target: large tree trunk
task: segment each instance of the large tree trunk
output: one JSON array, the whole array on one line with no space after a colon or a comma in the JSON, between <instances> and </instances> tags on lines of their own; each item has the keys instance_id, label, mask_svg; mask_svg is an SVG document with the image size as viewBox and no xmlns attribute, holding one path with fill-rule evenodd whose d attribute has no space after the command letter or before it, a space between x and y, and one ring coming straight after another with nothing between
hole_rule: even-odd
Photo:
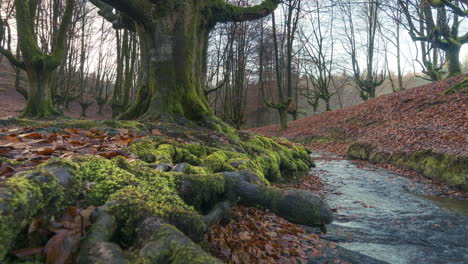
<instances>
[{"instance_id":1,"label":"large tree trunk","mask_svg":"<svg viewBox=\"0 0 468 264\"><path fill-rule=\"evenodd\" d=\"M50 79L51 73L44 71L37 71L33 69L26 69L27 73L29 85L29 94L25 109L21 115L23 117L48 118L60 115L59 111L57 111L53 104L50 84L51 78Z\"/></svg>"},{"instance_id":2,"label":"large tree trunk","mask_svg":"<svg viewBox=\"0 0 468 264\"><path fill-rule=\"evenodd\" d=\"M208 27L206 20L202 18L199 9L199 4L191 3L184 3L167 15L155 21L150 25L139 25L138 29L141 45L143 76L135 104L125 113L120 118L127 118L138 117L148 119L153 119L175 115L180 115L193 120L200 120L211 113L203 92L201 79L204 74L205 51L208 37Z\"/></svg>"}]
</instances>

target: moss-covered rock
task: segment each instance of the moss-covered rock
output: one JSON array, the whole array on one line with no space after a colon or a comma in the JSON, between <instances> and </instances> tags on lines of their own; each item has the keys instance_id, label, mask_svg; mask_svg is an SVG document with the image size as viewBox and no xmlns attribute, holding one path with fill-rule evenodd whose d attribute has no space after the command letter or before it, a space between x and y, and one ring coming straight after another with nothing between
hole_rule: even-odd
<instances>
[{"instance_id":1,"label":"moss-covered rock","mask_svg":"<svg viewBox=\"0 0 468 264\"><path fill-rule=\"evenodd\" d=\"M236 169L230 165L229 161L232 155L230 152L224 151L217 151L208 156L204 158L202 162L204 166L205 166L212 172L234 171Z\"/></svg>"},{"instance_id":2,"label":"moss-covered rock","mask_svg":"<svg viewBox=\"0 0 468 264\"><path fill-rule=\"evenodd\" d=\"M153 217L145 220L139 228L139 249L136 253L135 258L131 263L164 263L183 264L187 263L198 264L218 264L223 263L203 250L189 239L175 227L162 221L157 218Z\"/></svg>"},{"instance_id":3,"label":"moss-covered rock","mask_svg":"<svg viewBox=\"0 0 468 264\"><path fill-rule=\"evenodd\" d=\"M27 226L33 218L42 215L53 215L59 212L62 207L75 201L78 189L77 186L81 186L81 179L78 177L74 177L76 167L72 163L64 162L62 167L57 167L58 161L54 160L32 171L19 173L3 182L0 183L0 261L4 257L18 234Z\"/></svg>"},{"instance_id":4,"label":"moss-covered rock","mask_svg":"<svg viewBox=\"0 0 468 264\"><path fill-rule=\"evenodd\" d=\"M277 139L278 143L274 140L256 135L243 142L243 147L253 158L255 165L259 167L259 172L257 168L247 168L261 173L267 180L275 182L282 181L291 182L296 181L306 175L310 168L314 166L307 150L303 147L298 147L283 139Z\"/></svg>"},{"instance_id":5,"label":"moss-covered rock","mask_svg":"<svg viewBox=\"0 0 468 264\"><path fill-rule=\"evenodd\" d=\"M206 213L219 201L221 201L226 191L224 177L220 174L206 174L204 175L200 174L190 175L180 174L176 176L177 187L179 194L186 203L194 207L201 212Z\"/></svg>"}]
</instances>

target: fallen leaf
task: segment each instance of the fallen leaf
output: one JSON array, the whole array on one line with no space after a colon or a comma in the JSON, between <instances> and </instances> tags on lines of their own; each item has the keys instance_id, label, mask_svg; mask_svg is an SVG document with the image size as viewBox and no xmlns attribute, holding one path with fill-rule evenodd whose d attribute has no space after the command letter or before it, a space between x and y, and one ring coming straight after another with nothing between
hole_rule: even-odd
<instances>
[{"instance_id":1,"label":"fallen leaf","mask_svg":"<svg viewBox=\"0 0 468 264\"><path fill-rule=\"evenodd\" d=\"M31 248L27 248L11 251L10 254L14 255L17 257L21 258L38 255L43 253L44 247L35 247Z\"/></svg>"},{"instance_id":2,"label":"fallen leaf","mask_svg":"<svg viewBox=\"0 0 468 264\"><path fill-rule=\"evenodd\" d=\"M115 150L111 151L105 152L98 154L101 156L107 158L113 158L118 156L129 157L129 154L121 150Z\"/></svg>"},{"instance_id":3,"label":"fallen leaf","mask_svg":"<svg viewBox=\"0 0 468 264\"><path fill-rule=\"evenodd\" d=\"M23 138L32 139L40 139L44 136L42 134L35 132L31 133L29 133L20 135L19 137Z\"/></svg>"},{"instance_id":4,"label":"fallen leaf","mask_svg":"<svg viewBox=\"0 0 468 264\"><path fill-rule=\"evenodd\" d=\"M242 240L250 240L251 238L250 234L247 232L242 232L239 234L239 238Z\"/></svg>"},{"instance_id":5,"label":"fallen leaf","mask_svg":"<svg viewBox=\"0 0 468 264\"><path fill-rule=\"evenodd\" d=\"M80 239L80 229L72 230L66 232L59 232L48 241L44 249L44 252L46 256L46 264L63 264L67 263L72 260L77 251L79 247Z\"/></svg>"},{"instance_id":6,"label":"fallen leaf","mask_svg":"<svg viewBox=\"0 0 468 264\"><path fill-rule=\"evenodd\" d=\"M0 174L4 175L5 174L13 173L16 170L7 163L3 163L0 167Z\"/></svg>"},{"instance_id":7,"label":"fallen leaf","mask_svg":"<svg viewBox=\"0 0 468 264\"><path fill-rule=\"evenodd\" d=\"M36 151L37 154L42 155L52 155L54 153L54 149L50 148L46 148Z\"/></svg>"}]
</instances>

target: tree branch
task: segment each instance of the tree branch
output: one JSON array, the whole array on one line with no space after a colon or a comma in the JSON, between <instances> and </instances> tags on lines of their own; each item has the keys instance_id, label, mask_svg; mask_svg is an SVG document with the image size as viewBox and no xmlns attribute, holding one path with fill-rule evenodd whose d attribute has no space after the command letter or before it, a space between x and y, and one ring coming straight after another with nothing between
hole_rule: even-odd
<instances>
[{"instance_id":1,"label":"tree branch","mask_svg":"<svg viewBox=\"0 0 468 264\"><path fill-rule=\"evenodd\" d=\"M118 19L114 19L109 15L113 12L107 8L107 10L103 10L103 7L109 6L123 13L133 20L141 22L152 21L152 17L151 16L153 8L153 4L147 0L91 0L89 1L104 12L99 14L105 18L105 19L111 21L107 18L110 18L112 23L119 22L125 22L122 24L126 25L129 24L124 21L129 19L127 19L120 14L116 15L115 13L114 16Z\"/></svg>"},{"instance_id":2,"label":"tree branch","mask_svg":"<svg viewBox=\"0 0 468 264\"><path fill-rule=\"evenodd\" d=\"M0 54L4 56L8 59L11 64L19 68L24 69L25 69L25 67L24 62L21 61L16 58L11 51L2 47L1 48L1 43L3 40L5 33L4 26L1 16L0 18ZM10 46L9 44L6 46Z\"/></svg>"},{"instance_id":3,"label":"tree branch","mask_svg":"<svg viewBox=\"0 0 468 264\"><path fill-rule=\"evenodd\" d=\"M114 29L125 29L123 28L133 31L135 31L135 26L129 17L125 16L123 16L123 14L119 12L118 13L114 13L114 8L108 4L104 3L103 1L97 0L91 0L89 1L99 9L98 14L104 18L106 20L111 23L112 23Z\"/></svg>"},{"instance_id":4,"label":"tree branch","mask_svg":"<svg viewBox=\"0 0 468 264\"><path fill-rule=\"evenodd\" d=\"M25 69L25 65L23 61L20 61L11 53L12 52L1 47L0 48L0 54L1 54L7 58L10 63L14 66L15 66L24 70Z\"/></svg>"},{"instance_id":5,"label":"tree branch","mask_svg":"<svg viewBox=\"0 0 468 264\"><path fill-rule=\"evenodd\" d=\"M428 0L431 6L436 7L442 7L446 6L452 10L454 14L464 17L468 17L468 10L464 10L458 6L451 2L447 0Z\"/></svg>"},{"instance_id":6,"label":"tree branch","mask_svg":"<svg viewBox=\"0 0 468 264\"><path fill-rule=\"evenodd\" d=\"M210 6L211 12L213 15L212 19L216 22L239 22L259 19L269 15L274 11L282 0L264 0L261 4L250 7L241 7L237 6L227 3L223 0L215 0Z\"/></svg>"},{"instance_id":7,"label":"tree branch","mask_svg":"<svg viewBox=\"0 0 468 264\"><path fill-rule=\"evenodd\" d=\"M56 38L54 42L52 53L49 58L50 58L50 63L49 67L54 68L58 67L62 62L64 56L65 50L65 44L66 40L67 32L72 20L73 16L73 12L75 4L75 0L67 0L65 10Z\"/></svg>"}]
</instances>

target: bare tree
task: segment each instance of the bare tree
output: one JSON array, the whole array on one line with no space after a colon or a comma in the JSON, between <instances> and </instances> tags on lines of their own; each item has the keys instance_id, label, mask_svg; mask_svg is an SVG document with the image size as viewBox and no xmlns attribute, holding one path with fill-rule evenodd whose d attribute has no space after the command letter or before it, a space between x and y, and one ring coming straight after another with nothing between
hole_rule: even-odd
<instances>
[{"instance_id":1,"label":"bare tree","mask_svg":"<svg viewBox=\"0 0 468 264\"><path fill-rule=\"evenodd\" d=\"M386 78L385 70L383 70L379 73L375 57L377 49L377 35L380 24L379 20L381 0L367 0L357 4L362 11L361 22L365 23L365 34L366 36L364 45L365 49L366 68L363 71L360 66L359 49L357 38L359 32L356 31L354 19L356 11L351 0L343 0L341 3L341 9L345 28L346 40L347 42L345 46L349 55L351 60L354 82L361 98L365 101L369 99L375 98L377 87L383 84L383 83Z\"/></svg>"},{"instance_id":2,"label":"bare tree","mask_svg":"<svg viewBox=\"0 0 468 264\"><path fill-rule=\"evenodd\" d=\"M385 7L381 7L383 11L387 13L387 14L391 21L385 21L379 29L381 31L381 35L385 38L384 49L385 55L385 59L387 70L388 78L391 84L393 92L403 91L405 88L403 82L402 56L401 39L401 25L403 18L403 12L401 8L395 1L388 3L389 6ZM393 45L396 51L396 54L390 54L396 57L396 79L395 75L390 67L390 63L388 58L389 50L389 44Z\"/></svg>"},{"instance_id":3,"label":"bare tree","mask_svg":"<svg viewBox=\"0 0 468 264\"><path fill-rule=\"evenodd\" d=\"M280 126L282 130L287 129L288 110L292 110L290 107L293 100L293 72L294 43L296 38L299 21L301 14L301 0L288 0L284 2L285 10L282 12L285 14L284 23L284 33L279 36L280 28L277 24L275 14L272 15L272 36L274 59L276 79L276 88L275 92L269 94L276 94L276 98L271 97L269 98L264 97L264 101L267 106L278 111L280 122ZM262 54L264 51L264 46L262 43L261 45ZM265 88L263 84L261 89ZM264 96L267 93L263 92ZM262 30L262 37L264 35Z\"/></svg>"},{"instance_id":4,"label":"bare tree","mask_svg":"<svg viewBox=\"0 0 468 264\"><path fill-rule=\"evenodd\" d=\"M314 12L309 13L309 20L307 25L312 32L309 36L303 33L302 41L302 45L304 49L303 62L304 66L304 70L307 76L307 82L311 82L311 91L307 90L303 91L303 95L314 108L314 112L318 106L317 98L324 101L327 111L331 111L330 99L334 94L330 89L332 77L332 70L334 66L334 39L333 35L334 19L335 14L333 6L327 9L321 6L330 4L326 2L313 1Z\"/></svg>"}]
</instances>

